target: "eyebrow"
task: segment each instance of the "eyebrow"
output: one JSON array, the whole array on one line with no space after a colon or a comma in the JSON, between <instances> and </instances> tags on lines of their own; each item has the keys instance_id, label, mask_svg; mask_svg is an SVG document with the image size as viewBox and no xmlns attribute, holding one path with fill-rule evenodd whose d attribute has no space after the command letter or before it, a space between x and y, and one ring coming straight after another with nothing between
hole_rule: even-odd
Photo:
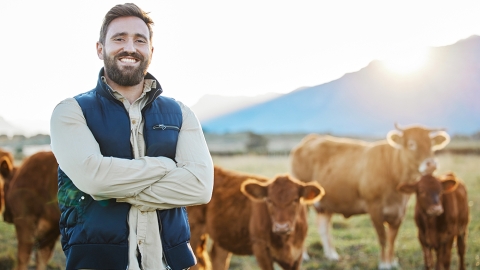
<instances>
[{"instance_id":1,"label":"eyebrow","mask_svg":"<svg viewBox=\"0 0 480 270\"><path fill-rule=\"evenodd\" d=\"M111 36L111 38L114 38L120 36L126 36L129 34L126 32L120 32L118 33L117 33ZM143 38L146 40L148 40L148 39L145 35L138 33L137 33L133 36Z\"/></svg>"}]
</instances>

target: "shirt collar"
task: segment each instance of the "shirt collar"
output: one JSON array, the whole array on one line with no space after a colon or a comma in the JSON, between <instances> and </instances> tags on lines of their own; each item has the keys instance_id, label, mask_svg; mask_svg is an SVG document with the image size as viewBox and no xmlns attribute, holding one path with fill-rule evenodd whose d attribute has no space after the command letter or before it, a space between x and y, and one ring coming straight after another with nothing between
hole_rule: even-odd
<instances>
[{"instance_id":1,"label":"shirt collar","mask_svg":"<svg viewBox=\"0 0 480 270\"><path fill-rule=\"evenodd\" d=\"M151 90L156 88L157 84L156 80L152 79L144 79L144 85L143 92L144 94L151 91ZM116 95L121 95L121 94L108 84L106 79L105 76L101 76L101 78L102 82L109 86L110 90L111 88L113 92L117 98L119 97Z\"/></svg>"}]
</instances>

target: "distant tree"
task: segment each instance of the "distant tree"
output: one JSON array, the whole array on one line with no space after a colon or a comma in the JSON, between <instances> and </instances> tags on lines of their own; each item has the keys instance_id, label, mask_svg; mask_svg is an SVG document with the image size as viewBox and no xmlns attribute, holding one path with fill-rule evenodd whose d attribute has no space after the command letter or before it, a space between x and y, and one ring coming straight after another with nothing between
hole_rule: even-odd
<instances>
[{"instance_id":1,"label":"distant tree","mask_svg":"<svg viewBox=\"0 0 480 270\"><path fill-rule=\"evenodd\" d=\"M246 148L249 153L266 154L268 151L267 144L268 146L268 139L264 136L251 132L247 132L247 137Z\"/></svg>"},{"instance_id":2,"label":"distant tree","mask_svg":"<svg viewBox=\"0 0 480 270\"><path fill-rule=\"evenodd\" d=\"M450 137L452 137L452 139L457 140L469 140L471 137L467 135L461 134L454 134Z\"/></svg>"},{"instance_id":3,"label":"distant tree","mask_svg":"<svg viewBox=\"0 0 480 270\"><path fill-rule=\"evenodd\" d=\"M32 145L37 145L50 144L50 136L45 134L38 134L28 138L26 141L27 144Z\"/></svg>"},{"instance_id":4,"label":"distant tree","mask_svg":"<svg viewBox=\"0 0 480 270\"><path fill-rule=\"evenodd\" d=\"M12 137L12 141L17 142L22 142L26 140L26 136L25 135L17 134Z\"/></svg>"},{"instance_id":5,"label":"distant tree","mask_svg":"<svg viewBox=\"0 0 480 270\"><path fill-rule=\"evenodd\" d=\"M4 143L9 141L9 137L5 134L1 134L0 137L0 143Z\"/></svg>"}]
</instances>

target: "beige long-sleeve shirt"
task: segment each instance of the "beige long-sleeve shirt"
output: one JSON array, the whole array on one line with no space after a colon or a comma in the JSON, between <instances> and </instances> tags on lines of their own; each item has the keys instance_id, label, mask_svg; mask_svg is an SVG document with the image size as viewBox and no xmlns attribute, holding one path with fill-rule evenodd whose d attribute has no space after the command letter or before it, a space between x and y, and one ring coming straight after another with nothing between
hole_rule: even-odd
<instances>
[{"instance_id":1,"label":"beige long-sleeve shirt","mask_svg":"<svg viewBox=\"0 0 480 270\"><path fill-rule=\"evenodd\" d=\"M194 113L182 103L177 101L182 110L183 120L178 139L175 162L165 157L145 157L145 142L143 136L143 121L141 111L146 102L146 94L155 84L155 80L145 80L143 93L132 105L119 93L114 91L115 97L122 101L129 114L131 123L131 143L134 154L133 160L110 157L105 157L101 154L99 146L87 125L82 110L74 98L68 98L60 102L52 113L50 130L52 150L60 166L78 188L98 200L112 198L132 204L128 218L130 230L129 239L129 270L156 270L165 268L162 256L162 249L158 221L155 210L208 203L210 199L213 186L213 163L199 122ZM142 257L142 266L137 265L137 247Z\"/></svg>"}]
</instances>

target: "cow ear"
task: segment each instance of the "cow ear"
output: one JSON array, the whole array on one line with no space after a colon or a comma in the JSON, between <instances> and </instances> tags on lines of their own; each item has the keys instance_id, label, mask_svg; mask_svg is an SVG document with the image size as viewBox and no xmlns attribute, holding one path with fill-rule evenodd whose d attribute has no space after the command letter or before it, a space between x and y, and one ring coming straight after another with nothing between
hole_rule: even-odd
<instances>
[{"instance_id":1,"label":"cow ear","mask_svg":"<svg viewBox=\"0 0 480 270\"><path fill-rule=\"evenodd\" d=\"M403 147L403 137L401 132L397 130L391 130L387 135L387 142L393 147L398 149L402 149Z\"/></svg>"},{"instance_id":2,"label":"cow ear","mask_svg":"<svg viewBox=\"0 0 480 270\"><path fill-rule=\"evenodd\" d=\"M3 158L0 158L0 175L1 175L5 178L6 178L12 173L13 169L13 165L9 159L5 157L1 157Z\"/></svg>"},{"instance_id":3,"label":"cow ear","mask_svg":"<svg viewBox=\"0 0 480 270\"><path fill-rule=\"evenodd\" d=\"M258 181L254 179L247 179L242 183L241 188L241 192L253 201L257 201L258 202L263 201L264 198L267 197L267 183L263 183Z\"/></svg>"},{"instance_id":4,"label":"cow ear","mask_svg":"<svg viewBox=\"0 0 480 270\"><path fill-rule=\"evenodd\" d=\"M449 179L455 179L457 178L455 174L453 172L449 171L447 172L443 175L439 177L440 181L443 181Z\"/></svg>"},{"instance_id":5,"label":"cow ear","mask_svg":"<svg viewBox=\"0 0 480 270\"><path fill-rule=\"evenodd\" d=\"M448 172L447 171L446 176L456 178L456 174L455 176L454 172L450 172L452 171Z\"/></svg>"},{"instance_id":6,"label":"cow ear","mask_svg":"<svg viewBox=\"0 0 480 270\"><path fill-rule=\"evenodd\" d=\"M443 149L450 141L450 136L444 131L438 131L430 135L432 143L432 149L433 151Z\"/></svg>"},{"instance_id":7,"label":"cow ear","mask_svg":"<svg viewBox=\"0 0 480 270\"><path fill-rule=\"evenodd\" d=\"M414 183L406 183L400 184L397 186L397 190L400 192L408 194L415 193L417 189L417 184L418 182Z\"/></svg>"},{"instance_id":8,"label":"cow ear","mask_svg":"<svg viewBox=\"0 0 480 270\"><path fill-rule=\"evenodd\" d=\"M444 194L449 193L455 191L458 185L458 181L455 178L451 179L450 178L442 181L441 182Z\"/></svg>"},{"instance_id":9,"label":"cow ear","mask_svg":"<svg viewBox=\"0 0 480 270\"><path fill-rule=\"evenodd\" d=\"M319 184L315 182L310 182L312 183L307 183L299 190L301 190L301 194L300 195L302 199L302 203L305 204L312 204L319 201L325 194L325 190Z\"/></svg>"}]
</instances>

